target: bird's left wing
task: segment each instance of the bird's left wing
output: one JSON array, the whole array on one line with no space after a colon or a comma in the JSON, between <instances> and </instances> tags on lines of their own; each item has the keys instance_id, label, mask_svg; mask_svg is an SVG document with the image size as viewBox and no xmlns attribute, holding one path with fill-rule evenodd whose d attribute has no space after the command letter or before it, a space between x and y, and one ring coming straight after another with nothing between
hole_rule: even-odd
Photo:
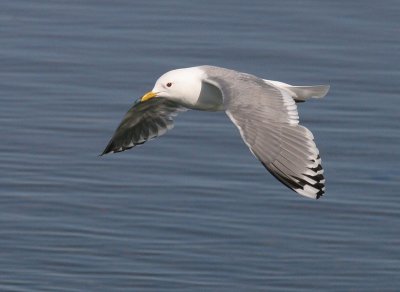
<instances>
[{"instance_id":1,"label":"bird's left wing","mask_svg":"<svg viewBox=\"0 0 400 292\"><path fill-rule=\"evenodd\" d=\"M244 141L254 155L258 158L268 171L286 186L300 194L312 198L318 198L325 193L325 181L320 157L311 132L306 128L299 125L297 107L292 97L288 93L277 88L252 75L235 72L227 71L222 79L217 74L204 81L219 88L223 97L227 115L238 128Z\"/></svg>"},{"instance_id":2,"label":"bird's left wing","mask_svg":"<svg viewBox=\"0 0 400 292\"><path fill-rule=\"evenodd\" d=\"M143 102L139 100L133 105L125 115L105 149L101 155L119 152L129 149L137 145L142 144L149 140L164 134L169 130L173 128L173 117L177 115L180 112L187 109L167 99L156 97Z\"/></svg>"}]
</instances>

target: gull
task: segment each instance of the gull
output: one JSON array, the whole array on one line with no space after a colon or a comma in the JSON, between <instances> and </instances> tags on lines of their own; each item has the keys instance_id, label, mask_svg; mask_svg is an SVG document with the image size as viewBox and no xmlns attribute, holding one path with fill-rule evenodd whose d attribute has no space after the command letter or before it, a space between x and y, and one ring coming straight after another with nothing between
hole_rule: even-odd
<instances>
[{"instance_id":1,"label":"gull","mask_svg":"<svg viewBox=\"0 0 400 292\"><path fill-rule=\"evenodd\" d=\"M273 176L286 186L301 195L311 198L317 199L325 193L325 180L321 163L321 158L312 133L306 127L299 125L299 118L296 104L312 98L323 98L329 90L329 85L303 86L293 86L282 82L263 79L253 75L219 67L205 65L201 66L173 70L166 73L157 80L153 89L135 102L123 118L107 146L101 155L124 151L163 134L173 128L173 119L178 113L189 109L207 111L224 111L239 130L241 137L252 153Z\"/></svg>"}]
</instances>

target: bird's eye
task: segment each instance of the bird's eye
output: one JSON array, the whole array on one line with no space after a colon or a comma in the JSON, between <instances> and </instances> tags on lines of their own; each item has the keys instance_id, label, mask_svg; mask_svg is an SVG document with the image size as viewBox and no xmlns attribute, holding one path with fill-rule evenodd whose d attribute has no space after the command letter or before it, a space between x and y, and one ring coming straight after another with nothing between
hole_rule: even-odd
<instances>
[{"instance_id":1,"label":"bird's eye","mask_svg":"<svg viewBox=\"0 0 400 292\"><path fill-rule=\"evenodd\" d=\"M167 87L171 87L172 85L172 83L170 82L166 84Z\"/></svg>"}]
</instances>

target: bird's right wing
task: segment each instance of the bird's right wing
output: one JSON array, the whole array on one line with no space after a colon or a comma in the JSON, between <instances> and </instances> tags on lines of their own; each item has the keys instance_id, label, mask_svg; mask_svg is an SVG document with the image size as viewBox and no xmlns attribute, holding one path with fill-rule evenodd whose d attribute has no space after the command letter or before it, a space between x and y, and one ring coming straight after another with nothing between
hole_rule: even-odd
<instances>
[{"instance_id":1,"label":"bird's right wing","mask_svg":"<svg viewBox=\"0 0 400 292\"><path fill-rule=\"evenodd\" d=\"M102 154L120 152L131 148L137 145L142 144L149 140L161 135L173 128L173 117L177 115L179 112L187 110L187 109L173 102L160 97L156 97L143 102L139 100L133 105L125 115Z\"/></svg>"},{"instance_id":2,"label":"bird's right wing","mask_svg":"<svg viewBox=\"0 0 400 292\"><path fill-rule=\"evenodd\" d=\"M300 194L312 198L318 198L324 194L325 190L323 171L318 150L314 142L312 133L306 128L298 124L298 115L296 103L286 92L268 84L254 76L245 74L234 76L234 80L227 81L210 78L209 82L220 89L224 99L227 115L237 127L245 143L253 154L257 157L269 172L285 185Z\"/></svg>"}]
</instances>

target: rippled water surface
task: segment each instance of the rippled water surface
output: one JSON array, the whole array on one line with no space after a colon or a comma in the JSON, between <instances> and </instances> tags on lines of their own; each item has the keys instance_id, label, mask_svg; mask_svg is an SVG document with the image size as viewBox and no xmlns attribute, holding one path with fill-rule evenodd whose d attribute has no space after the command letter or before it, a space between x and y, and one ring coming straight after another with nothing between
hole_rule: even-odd
<instances>
[{"instance_id":1,"label":"rippled water surface","mask_svg":"<svg viewBox=\"0 0 400 292\"><path fill-rule=\"evenodd\" d=\"M2 0L0 12L0 245L0 291L334 291L394 291L400 287L400 198L399 193L400 165L400 82L400 5L398 1L196 1L20 1ZM317 201L300 197L280 184L252 157L235 128L223 113L188 112L177 117L175 129L163 137L124 153L98 157L125 112L133 101L151 88L158 76L171 69L203 64L222 66L293 84L331 84L331 93L323 100L299 105L302 123L312 130L320 150L327 180L327 195Z\"/></svg>"}]
</instances>

